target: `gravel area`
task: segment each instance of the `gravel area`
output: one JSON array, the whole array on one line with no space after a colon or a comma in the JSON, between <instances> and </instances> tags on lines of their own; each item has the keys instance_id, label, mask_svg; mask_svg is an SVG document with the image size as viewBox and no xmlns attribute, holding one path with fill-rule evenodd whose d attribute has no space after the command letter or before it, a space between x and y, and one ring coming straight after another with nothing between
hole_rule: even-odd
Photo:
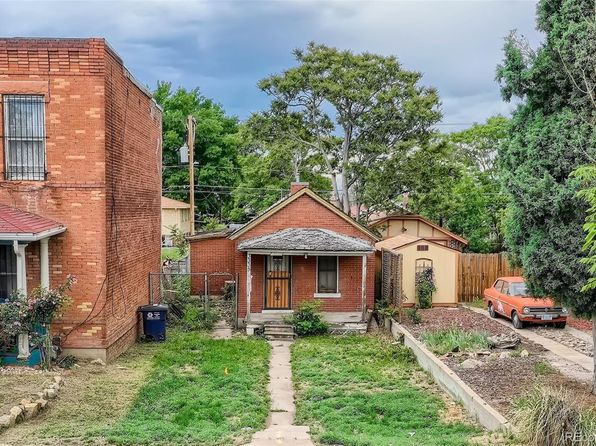
<instances>
[{"instance_id":1,"label":"gravel area","mask_svg":"<svg viewBox=\"0 0 596 446\"><path fill-rule=\"evenodd\" d=\"M596 405L596 396L590 396L589 384L576 381L560 373L555 367L556 358L540 346L521 338L521 344L514 350L493 349L489 351L470 353L449 353L440 359L484 399L506 417L511 417L514 400L521 396L537 384L546 384L556 386L563 386L577 393L578 399L584 400L589 405ZM422 317L422 323L414 324L405 316L403 324L418 340L424 332L453 327L469 330L485 331L491 335L503 333L511 333L515 331L482 315L463 308L454 309L435 308L418 311ZM464 361L475 363L474 367L468 368L463 366Z\"/></svg>"},{"instance_id":2,"label":"gravel area","mask_svg":"<svg viewBox=\"0 0 596 446\"><path fill-rule=\"evenodd\" d=\"M592 357L594 353L594 349L592 343L574 336L573 334L565 330L559 329L549 326L531 326L526 328L535 332L540 335L552 340L556 341L582 354Z\"/></svg>"}]
</instances>

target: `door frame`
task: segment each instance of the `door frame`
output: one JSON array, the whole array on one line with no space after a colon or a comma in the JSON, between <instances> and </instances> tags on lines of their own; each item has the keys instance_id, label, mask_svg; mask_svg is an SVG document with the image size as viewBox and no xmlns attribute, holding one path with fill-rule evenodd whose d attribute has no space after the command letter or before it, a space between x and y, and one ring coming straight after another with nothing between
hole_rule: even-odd
<instances>
[{"instance_id":1,"label":"door frame","mask_svg":"<svg viewBox=\"0 0 596 446\"><path fill-rule=\"evenodd\" d=\"M273 257L280 257L268 254L264 256L264 273L263 282L264 286L263 293L263 310L272 311L278 310L282 311L291 310L292 308L292 275L293 264L291 255L282 255L281 257L288 257L288 273L289 275L287 279L288 283L288 307L268 307L267 304L268 276L267 278L269 260Z\"/></svg>"}]
</instances>

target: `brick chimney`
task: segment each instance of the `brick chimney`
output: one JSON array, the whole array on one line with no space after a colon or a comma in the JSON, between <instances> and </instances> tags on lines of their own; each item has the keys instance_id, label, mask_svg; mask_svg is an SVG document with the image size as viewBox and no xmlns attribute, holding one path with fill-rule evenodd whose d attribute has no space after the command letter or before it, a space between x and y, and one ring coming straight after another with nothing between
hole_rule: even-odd
<instances>
[{"instance_id":1,"label":"brick chimney","mask_svg":"<svg viewBox=\"0 0 596 446\"><path fill-rule=\"evenodd\" d=\"M292 182L291 184L290 195L292 195L301 190L302 189L310 187L308 182Z\"/></svg>"}]
</instances>

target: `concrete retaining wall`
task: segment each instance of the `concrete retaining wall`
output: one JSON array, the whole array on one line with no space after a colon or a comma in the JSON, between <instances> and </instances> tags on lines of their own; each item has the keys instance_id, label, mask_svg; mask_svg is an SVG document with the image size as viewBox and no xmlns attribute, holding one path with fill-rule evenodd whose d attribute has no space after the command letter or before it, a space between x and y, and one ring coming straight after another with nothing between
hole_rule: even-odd
<instances>
[{"instance_id":1,"label":"concrete retaining wall","mask_svg":"<svg viewBox=\"0 0 596 446\"><path fill-rule=\"evenodd\" d=\"M402 326L392 319L391 328L391 332L395 338L403 338L404 345L412 350L422 368L432 374L436 382L456 400L461 402L464 407L476 421L489 430L510 429L509 423L502 415L486 402L466 384L448 367Z\"/></svg>"}]
</instances>

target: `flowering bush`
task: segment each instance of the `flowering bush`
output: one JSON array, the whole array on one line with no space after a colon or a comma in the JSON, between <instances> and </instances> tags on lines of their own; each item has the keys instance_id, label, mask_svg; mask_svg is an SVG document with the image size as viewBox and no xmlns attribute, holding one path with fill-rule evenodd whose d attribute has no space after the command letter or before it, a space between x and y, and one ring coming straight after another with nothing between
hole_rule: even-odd
<instances>
[{"instance_id":1,"label":"flowering bush","mask_svg":"<svg viewBox=\"0 0 596 446\"><path fill-rule=\"evenodd\" d=\"M418 272L417 271L415 280L416 284L416 295L418 302L420 308L430 308L432 304L432 295L437 289L435 284L433 268L432 267L428 267Z\"/></svg>"},{"instance_id":2,"label":"flowering bush","mask_svg":"<svg viewBox=\"0 0 596 446\"><path fill-rule=\"evenodd\" d=\"M5 340L11 338L21 333L34 333L37 325L49 325L55 318L59 317L66 306L70 303L70 299L66 294L76 282L75 278L69 275L64 284L54 289L48 289L40 287L34 289L28 298L24 293L18 291L12 294L0 308L0 342L9 342Z\"/></svg>"}]
</instances>

